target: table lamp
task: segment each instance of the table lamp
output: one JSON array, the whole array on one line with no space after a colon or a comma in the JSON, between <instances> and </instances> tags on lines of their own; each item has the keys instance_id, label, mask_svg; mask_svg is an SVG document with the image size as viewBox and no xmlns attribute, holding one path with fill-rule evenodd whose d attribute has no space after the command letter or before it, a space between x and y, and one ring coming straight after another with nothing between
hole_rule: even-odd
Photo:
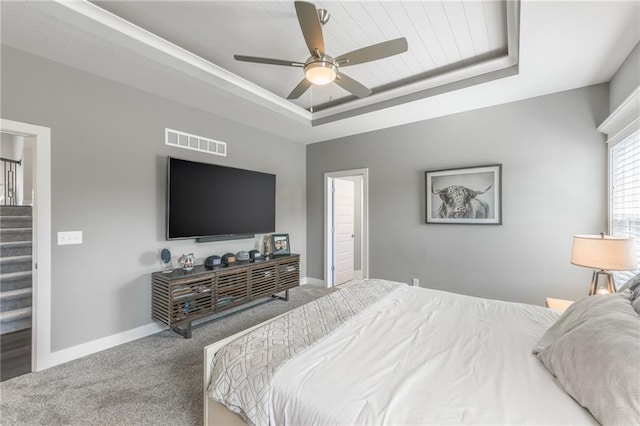
<instances>
[{"instance_id":1,"label":"table lamp","mask_svg":"<svg viewBox=\"0 0 640 426\"><path fill-rule=\"evenodd\" d=\"M571 263L575 265L587 267L594 269L588 295L615 293L614 279L611 271L621 271L637 269L638 265L636 256L634 240L630 238L609 236L602 233L599 235L575 235L573 238L573 245ZM604 280L607 286L601 286L599 280L600 276L606 277Z\"/></svg>"}]
</instances>

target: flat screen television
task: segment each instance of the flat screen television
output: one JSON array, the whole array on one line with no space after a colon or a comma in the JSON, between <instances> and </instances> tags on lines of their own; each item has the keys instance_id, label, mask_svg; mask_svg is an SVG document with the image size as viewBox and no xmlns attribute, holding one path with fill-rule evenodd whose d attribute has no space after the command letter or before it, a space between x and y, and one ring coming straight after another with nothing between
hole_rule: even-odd
<instances>
[{"instance_id":1,"label":"flat screen television","mask_svg":"<svg viewBox=\"0 0 640 426\"><path fill-rule=\"evenodd\" d=\"M257 233L270 233L275 231L275 202L276 176L271 174L211 164L195 162L168 157L167 208L167 240L196 238L203 241L253 237Z\"/></svg>"}]
</instances>

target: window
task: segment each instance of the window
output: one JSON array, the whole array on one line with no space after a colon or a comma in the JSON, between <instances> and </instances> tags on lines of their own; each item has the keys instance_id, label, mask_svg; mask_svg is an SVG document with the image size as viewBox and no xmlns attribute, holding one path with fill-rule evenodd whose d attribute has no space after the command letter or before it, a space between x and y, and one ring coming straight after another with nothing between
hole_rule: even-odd
<instances>
[{"instance_id":1,"label":"window","mask_svg":"<svg viewBox=\"0 0 640 426\"><path fill-rule=\"evenodd\" d=\"M611 147L609 151L610 163L610 201L609 222L610 235L631 237L635 239L636 251L640 261L640 131L637 131L630 136ZM615 272L615 279L616 287L620 287L638 271Z\"/></svg>"}]
</instances>

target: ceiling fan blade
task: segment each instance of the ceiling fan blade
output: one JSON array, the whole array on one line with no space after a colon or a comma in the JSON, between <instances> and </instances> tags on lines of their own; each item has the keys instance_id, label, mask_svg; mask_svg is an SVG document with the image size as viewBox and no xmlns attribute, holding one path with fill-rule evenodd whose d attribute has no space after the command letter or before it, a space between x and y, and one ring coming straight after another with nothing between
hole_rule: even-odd
<instances>
[{"instance_id":1,"label":"ceiling fan blade","mask_svg":"<svg viewBox=\"0 0 640 426\"><path fill-rule=\"evenodd\" d=\"M364 63L381 59L405 52L408 50L408 45L405 37L392 40L386 41L346 53L334 59L342 67Z\"/></svg>"},{"instance_id":2,"label":"ceiling fan blade","mask_svg":"<svg viewBox=\"0 0 640 426\"><path fill-rule=\"evenodd\" d=\"M356 96L362 98L369 96L372 92L371 90L357 81L350 77L340 72L334 82L344 89Z\"/></svg>"},{"instance_id":3,"label":"ceiling fan blade","mask_svg":"<svg viewBox=\"0 0 640 426\"><path fill-rule=\"evenodd\" d=\"M325 55L325 50L322 29L317 10L314 4L301 1L295 1L295 7L299 23L307 46L312 56L317 56L316 49L320 55Z\"/></svg>"},{"instance_id":4,"label":"ceiling fan blade","mask_svg":"<svg viewBox=\"0 0 640 426\"><path fill-rule=\"evenodd\" d=\"M292 90L292 92L288 95L287 99L296 99L300 97L312 84L310 81L305 78Z\"/></svg>"},{"instance_id":5,"label":"ceiling fan blade","mask_svg":"<svg viewBox=\"0 0 640 426\"><path fill-rule=\"evenodd\" d=\"M300 67L304 67L304 63L282 60L267 58L248 56L238 55L234 55L234 58L239 61L267 64L276 65L287 66Z\"/></svg>"}]
</instances>

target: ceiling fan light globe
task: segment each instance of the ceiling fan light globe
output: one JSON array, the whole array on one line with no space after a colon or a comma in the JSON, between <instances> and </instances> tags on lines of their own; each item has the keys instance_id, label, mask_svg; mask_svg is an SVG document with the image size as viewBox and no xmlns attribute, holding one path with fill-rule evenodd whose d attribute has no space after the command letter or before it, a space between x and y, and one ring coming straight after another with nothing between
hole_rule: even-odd
<instances>
[{"instance_id":1,"label":"ceiling fan light globe","mask_svg":"<svg viewBox=\"0 0 640 426\"><path fill-rule=\"evenodd\" d=\"M304 69L305 73L305 77L312 83L318 85L324 85L328 84L332 82L336 79L337 75L337 67L333 63L325 61L320 61L316 62L312 62L307 64Z\"/></svg>"}]
</instances>

